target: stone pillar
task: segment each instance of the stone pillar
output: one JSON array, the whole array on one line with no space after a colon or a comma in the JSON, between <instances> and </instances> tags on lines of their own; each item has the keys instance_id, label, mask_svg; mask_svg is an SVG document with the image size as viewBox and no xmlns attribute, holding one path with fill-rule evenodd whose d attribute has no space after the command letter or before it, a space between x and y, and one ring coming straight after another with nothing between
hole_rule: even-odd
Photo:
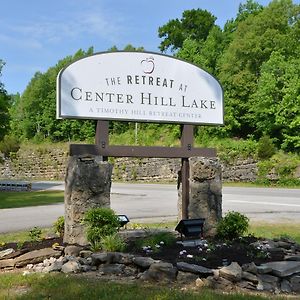
<instances>
[{"instance_id":1,"label":"stone pillar","mask_svg":"<svg viewBox=\"0 0 300 300\"><path fill-rule=\"evenodd\" d=\"M200 218L205 218L204 233L205 236L214 236L217 223L222 218L222 189L221 166L218 159L193 157L189 159L190 168L189 169L190 176L189 181L189 194L188 217L189 219ZM181 208L182 204L181 193L181 182L178 183L178 218L181 219ZM178 181L181 181L180 177Z\"/></svg>"},{"instance_id":2,"label":"stone pillar","mask_svg":"<svg viewBox=\"0 0 300 300\"><path fill-rule=\"evenodd\" d=\"M86 211L92 208L99 207L110 207L110 193L111 183L112 165L107 162L104 162L100 156L91 156L87 157L73 156L69 158L65 180L65 193L64 197L65 205L65 223L64 242L72 244L77 244L84 245L88 243L86 239L84 227L82 223L82 219Z\"/></svg>"}]
</instances>

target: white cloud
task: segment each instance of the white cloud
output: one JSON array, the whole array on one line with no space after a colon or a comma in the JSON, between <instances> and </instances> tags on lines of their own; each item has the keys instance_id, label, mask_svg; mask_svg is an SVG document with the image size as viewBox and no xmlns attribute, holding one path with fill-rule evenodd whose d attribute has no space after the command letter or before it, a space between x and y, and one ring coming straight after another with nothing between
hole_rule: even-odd
<instances>
[{"instance_id":1,"label":"white cloud","mask_svg":"<svg viewBox=\"0 0 300 300\"><path fill-rule=\"evenodd\" d=\"M44 48L48 45L58 44L63 41L70 41L87 37L88 36L98 41L102 39L111 43L115 43L119 38L124 27L125 20L122 16L110 15L112 13L99 8L96 10L92 10L67 12L62 15L53 17L43 17L37 16L36 20L27 20L20 23L16 22L9 24L0 21L0 25L2 29L2 34L0 34L0 41L6 43L11 46L23 48L36 49Z\"/></svg>"}]
</instances>

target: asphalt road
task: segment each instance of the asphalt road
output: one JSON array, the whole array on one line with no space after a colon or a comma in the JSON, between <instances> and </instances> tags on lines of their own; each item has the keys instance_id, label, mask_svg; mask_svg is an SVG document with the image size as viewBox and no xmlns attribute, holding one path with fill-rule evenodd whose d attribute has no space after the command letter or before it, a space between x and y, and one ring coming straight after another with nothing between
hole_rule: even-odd
<instances>
[{"instance_id":1,"label":"asphalt road","mask_svg":"<svg viewBox=\"0 0 300 300\"><path fill-rule=\"evenodd\" d=\"M300 189L286 189L252 188L223 187L223 213L230 211L238 211L244 213L253 221L282 222L295 222L300 223ZM165 222L177 219L177 194L176 185L138 184L129 184L115 183L112 185L111 198L111 207L119 214L126 214L132 222ZM64 214L64 204L53 205L0 210L0 232L7 232L25 229L29 229L35 226L44 227L49 227L60 216ZM64 190L64 185L60 182L40 182L33 184L33 189Z\"/></svg>"}]
</instances>

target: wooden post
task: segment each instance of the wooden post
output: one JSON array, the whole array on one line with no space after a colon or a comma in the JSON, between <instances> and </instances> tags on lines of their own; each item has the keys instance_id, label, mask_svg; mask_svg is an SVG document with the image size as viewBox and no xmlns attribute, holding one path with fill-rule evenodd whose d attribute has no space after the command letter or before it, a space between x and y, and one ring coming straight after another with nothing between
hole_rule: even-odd
<instances>
[{"instance_id":1,"label":"wooden post","mask_svg":"<svg viewBox=\"0 0 300 300\"><path fill-rule=\"evenodd\" d=\"M181 172L182 196L182 219L188 219L189 217L188 213L189 199L189 158L182 158ZM191 125L182 125L181 130L181 147L190 152L193 147L193 126Z\"/></svg>"},{"instance_id":2,"label":"wooden post","mask_svg":"<svg viewBox=\"0 0 300 300\"><path fill-rule=\"evenodd\" d=\"M99 146L102 149L104 149L108 147L109 145L109 121L106 121L98 120L97 123L95 139L95 144ZM107 156L103 156L103 161L107 161L108 159L108 157Z\"/></svg>"}]
</instances>

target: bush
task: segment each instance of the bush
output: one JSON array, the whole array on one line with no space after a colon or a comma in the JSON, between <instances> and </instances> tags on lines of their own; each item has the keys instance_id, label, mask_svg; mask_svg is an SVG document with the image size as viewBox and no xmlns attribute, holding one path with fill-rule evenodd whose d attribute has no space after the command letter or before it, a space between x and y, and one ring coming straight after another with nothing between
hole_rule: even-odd
<instances>
[{"instance_id":1,"label":"bush","mask_svg":"<svg viewBox=\"0 0 300 300\"><path fill-rule=\"evenodd\" d=\"M248 231L249 225L249 218L244 215L238 212L237 212L231 211L233 212L228 212L222 220L218 223L217 228L217 237L223 239L229 240L238 238L240 237Z\"/></svg>"},{"instance_id":2,"label":"bush","mask_svg":"<svg viewBox=\"0 0 300 300\"><path fill-rule=\"evenodd\" d=\"M105 236L113 235L119 230L120 224L118 217L112 209L108 208L93 208L86 212L84 217L83 222L87 227L87 239L92 245L99 242Z\"/></svg>"},{"instance_id":3,"label":"bush","mask_svg":"<svg viewBox=\"0 0 300 300\"><path fill-rule=\"evenodd\" d=\"M0 142L0 152L2 152L3 153L5 157L9 157L11 153L15 153L19 150L20 146L20 144L17 138L10 136L5 136L3 140L3 141Z\"/></svg>"},{"instance_id":4,"label":"bush","mask_svg":"<svg viewBox=\"0 0 300 300\"><path fill-rule=\"evenodd\" d=\"M64 218L65 217L61 216L53 223L53 228L56 234L57 234L61 237L63 237L64 233Z\"/></svg>"},{"instance_id":5,"label":"bush","mask_svg":"<svg viewBox=\"0 0 300 300\"><path fill-rule=\"evenodd\" d=\"M34 227L29 231L29 235L30 241L37 241L41 240L42 230L38 227Z\"/></svg>"},{"instance_id":6,"label":"bush","mask_svg":"<svg viewBox=\"0 0 300 300\"><path fill-rule=\"evenodd\" d=\"M116 233L114 233L114 234L102 237L100 244L101 249L105 251L109 251L116 252L114 251L121 252L125 250L126 245L123 239Z\"/></svg>"},{"instance_id":7,"label":"bush","mask_svg":"<svg viewBox=\"0 0 300 300\"><path fill-rule=\"evenodd\" d=\"M276 153L276 149L271 138L269 136L265 135L261 137L258 143L257 150L257 154L259 159L265 160L270 158Z\"/></svg>"}]
</instances>

